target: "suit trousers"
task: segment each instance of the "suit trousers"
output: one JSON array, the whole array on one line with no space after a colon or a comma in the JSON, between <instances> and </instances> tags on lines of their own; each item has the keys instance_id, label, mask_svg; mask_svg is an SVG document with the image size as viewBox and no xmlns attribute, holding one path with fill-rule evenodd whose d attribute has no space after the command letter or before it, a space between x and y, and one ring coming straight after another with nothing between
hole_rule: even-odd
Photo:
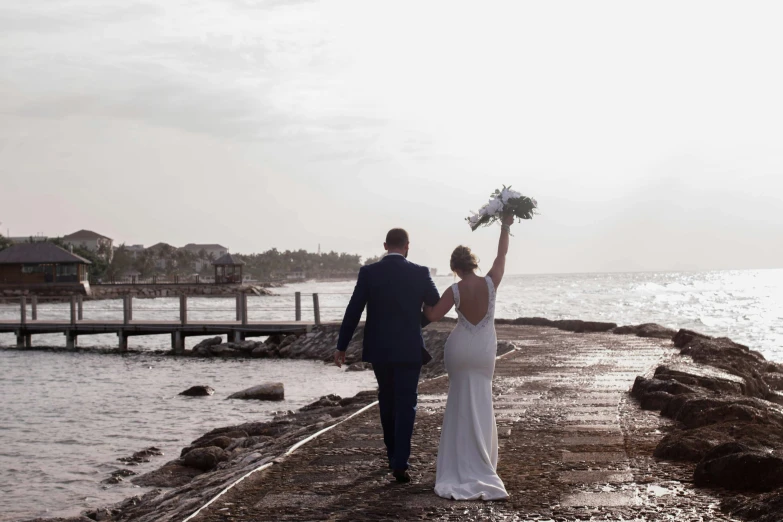
<instances>
[{"instance_id":1,"label":"suit trousers","mask_svg":"<svg viewBox=\"0 0 783 522\"><path fill-rule=\"evenodd\" d=\"M373 363L373 368L378 384L379 391L378 395L381 422L390 465L392 469L399 470L408 469L409 465L408 461L411 451L411 442L417 406L417 391L420 372L422 367L421 363Z\"/></svg>"}]
</instances>

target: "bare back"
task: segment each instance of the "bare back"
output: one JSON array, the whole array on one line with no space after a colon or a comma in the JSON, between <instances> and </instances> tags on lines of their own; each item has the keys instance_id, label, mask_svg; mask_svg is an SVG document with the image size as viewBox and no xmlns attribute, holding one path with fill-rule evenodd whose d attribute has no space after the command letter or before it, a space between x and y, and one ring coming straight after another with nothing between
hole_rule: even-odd
<instances>
[{"instance_id":1,"label":"bare back","mask_svg":"<svg viewBox=\"0 0 783 522\"><path fill-rule=\"evenodd\" d=\"M459 310L468 322L475 325L482 321L485 317L488 311L489 305L489 291L486 278L473 275L472 277L466 278L458 283L459 295L460 295Z\"/></svg>"}]
</instances>

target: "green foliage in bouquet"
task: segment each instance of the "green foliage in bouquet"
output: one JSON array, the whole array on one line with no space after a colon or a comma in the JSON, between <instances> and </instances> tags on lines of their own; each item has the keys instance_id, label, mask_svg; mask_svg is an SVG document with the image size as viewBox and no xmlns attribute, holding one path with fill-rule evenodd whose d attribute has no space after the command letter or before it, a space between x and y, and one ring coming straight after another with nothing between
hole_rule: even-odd
<instances>
[{"instance_id":1,"label":"green foliage in bouquet","mask_svg":"<svg viewBox=\"0 0 783 522\"><path fill-rule=\"evenodd\" d=\"M482 226L488 226L498 221L502 221L504 215L511 214L520 220L527 219L532 219L535 214L538 207L537 202L534 198L527 197L514 190L509 186L504 185L502 190L497 188L490 196L489 202L482 207L478 212L466 218L470 226L473 231Z\"/></svg>"}]
</instances>

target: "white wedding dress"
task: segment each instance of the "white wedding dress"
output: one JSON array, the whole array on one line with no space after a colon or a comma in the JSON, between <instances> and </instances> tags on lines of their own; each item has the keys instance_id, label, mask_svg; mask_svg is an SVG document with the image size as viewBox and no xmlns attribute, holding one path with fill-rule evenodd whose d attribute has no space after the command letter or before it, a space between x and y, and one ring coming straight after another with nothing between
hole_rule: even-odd
<instances>
[{"instance_id":1,"label":"white wedding dress","mask_svg":"<svg viewBox=\"0 0 783 522\"><path fill-rule=\"evenodd\" d=\"M498 459L498 439L492 399L492 385L497 347L497 338L494 324L495 288L491 278L486 276L489 293L489 302L486 316L476 325L472 324L461 314L459 288L456 283L452 286L458 319L457 325L446 342L444 356L449 379L449 388L437 460L435 491L441 497L459 500L495 500L508 498L508 494L496 470Z\"/></svg>"}]
</instances>

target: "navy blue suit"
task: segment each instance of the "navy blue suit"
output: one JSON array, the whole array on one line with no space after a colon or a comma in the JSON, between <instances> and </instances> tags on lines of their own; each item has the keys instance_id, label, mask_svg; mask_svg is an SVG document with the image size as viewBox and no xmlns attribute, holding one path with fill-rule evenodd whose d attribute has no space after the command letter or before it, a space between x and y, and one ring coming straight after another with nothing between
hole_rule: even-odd
<instances>
[{"instance_id":1,"label":"navy blue suit","mask_svg":"<svg viewBox=\"0 0 783 522\"><path fill-rule=\"evenodd\" d=\"M407 469L416 410L418 381L421 367L429 358L424 346L421 327L426 324L422 314L422 305L435 306L440 296L430 276L429 269L410 262L400 255L387 255L381 261L361 268L356 285L341 326L337 349L345 352L366 306L367 312L364 333L362 360L372 363L379 388L379 405L385 443L391 467L395 469Z\"/></svg>"}]
</instances>

